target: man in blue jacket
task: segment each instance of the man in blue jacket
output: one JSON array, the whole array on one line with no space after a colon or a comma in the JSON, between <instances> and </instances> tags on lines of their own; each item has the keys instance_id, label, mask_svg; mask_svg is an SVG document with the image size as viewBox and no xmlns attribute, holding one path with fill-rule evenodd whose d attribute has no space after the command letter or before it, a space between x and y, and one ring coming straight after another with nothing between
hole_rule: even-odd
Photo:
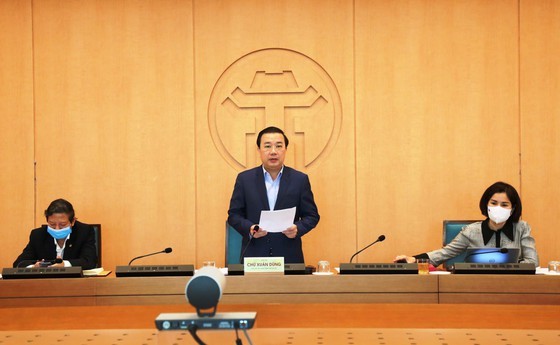
<instances>
[{"instance_id":1,"label":"man in blue jacket","mask_svg":"<svg viewBox=\"0 0 560 345\"><path fill-rule=\"evenodd\" d=\"M284 165L284 160L289 141L283 131L276 127L267 127L258 134L257 145L262 164L258 167L244 171L238 175L230 202L228 223L236 229L243 237L242 247L244 250L243 257L256 257L283 256L285 263L304 263L301 237L314 228L319 221L320 217L315 203L308 176L303 173ZM296 213L293 225L280 233L269 233L264 229L258 227L261 211L266 210L279 210L296 207Z\"/></svg>"}]
</instances>

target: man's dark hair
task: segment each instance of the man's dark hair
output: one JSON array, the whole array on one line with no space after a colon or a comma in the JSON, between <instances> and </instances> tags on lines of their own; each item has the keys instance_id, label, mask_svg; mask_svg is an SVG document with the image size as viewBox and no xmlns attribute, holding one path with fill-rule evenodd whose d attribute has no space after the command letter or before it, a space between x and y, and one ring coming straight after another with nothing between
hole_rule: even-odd
<instances>
[{"instance_id":1,"label":"man's dark hair","mask_svg":"<svg viewBox=\"0 0 560 345\"><path fill-rule=\"evenodd\" d=\"M285 143L286 148L288 147L289 141L287 137L281 129L276 127L270 126L260 131L257 138L256 143L259 148L260 148L261 138L263 134L272 133L279 133L283 135Z\"/></svg>"},{"instance_id":2,"label":"man's dark hair","mask_svg":"<svg viewBox=\"0 0 560 345\"><path fill-rule=\"evenodd\" d=\"M52 201L48 207L45 211L45 216L48 221L48 217L54 214L59 213L67 214L70 221L74 221L75 213L75 212L71 203L63 199L57 199L53 201Z\"/></svg>"},{"instance_id":3,"label":"man's dark hair","mask_svg":"<svg viewBox=\"0 0 560 345\"><path fill-rule=\"evenodd\" d=\"M515 188L509 184L502 182L496 182L486 189L481 198L479 206L481 211L484 216L488 217L488 203L494 194L499 193L506 193L506 194L512 205L512 213L510 219L514 222L518 222L521 216L522 212L522 205L521 200Z\"/></svg>"}]
</instances>

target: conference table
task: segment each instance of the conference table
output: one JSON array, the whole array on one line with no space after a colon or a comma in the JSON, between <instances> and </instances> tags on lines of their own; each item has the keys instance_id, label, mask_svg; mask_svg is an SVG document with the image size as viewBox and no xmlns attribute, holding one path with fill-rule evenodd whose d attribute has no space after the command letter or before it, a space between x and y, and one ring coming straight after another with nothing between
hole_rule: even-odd
<instances>
[{"instance_id":1,"label":"conference table","mask_svg":"<svg viewBox=\"0 0 560 345\"><path fill-rule=\"evenodd\" d=\"M257 312L256 325L249 333L255 344L542 344L560 344L560 276L530 275L396 275L262 275L228 276L218 312ZM43 344L157 344L194 343L186 331L156 331L154 320L161 313L195 312L185 299L184 288L190 277L109 277L42 279L0 280L0 344L38 343ZM235 344L234 331L204 331L199 334L209 344Z\"/></svg>"},{"instance_id":2,"label":"conference table","mask_svg":"<svg viewBox=\"0 0 560 345\"><path fill-rule=\"evenodd\" d=\"M539 275L423 275L396 274L392 275L336 275L328 276L306 275L263 275L227 276L221 304L271 303L401 303L451 304L470 303L553 305L560 305L560 276ZM190 277L110 277L40 279L8 279L0 280L0 308L43 305L58 306L131 305L150 305L185 304L185 287Z\"/></svg>"}]
</instances>

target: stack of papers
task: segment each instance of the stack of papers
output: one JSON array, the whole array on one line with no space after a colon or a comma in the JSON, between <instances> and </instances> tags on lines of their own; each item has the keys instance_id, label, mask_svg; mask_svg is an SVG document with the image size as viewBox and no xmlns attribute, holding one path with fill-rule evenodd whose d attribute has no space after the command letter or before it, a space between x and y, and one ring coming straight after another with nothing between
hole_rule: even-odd
<instances>
[{"instance_id":1,"label":"stack of papers","mask_svg":"<svg viewBox=\"0 0 560 345\"><path fill-rule=\"evenodd\" d=\"M110 269L109 271L106 271L102 268L95 268L97 269L83 270L82 272L84 276L106 276L110 274L111 273Z\"/></svg>"}]
</instances>

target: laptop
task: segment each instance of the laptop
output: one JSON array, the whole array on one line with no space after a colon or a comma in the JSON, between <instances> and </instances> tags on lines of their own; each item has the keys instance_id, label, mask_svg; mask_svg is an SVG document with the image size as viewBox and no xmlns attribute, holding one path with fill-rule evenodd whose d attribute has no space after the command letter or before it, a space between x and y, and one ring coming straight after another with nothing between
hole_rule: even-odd
<instances>
[{"instance_id":1,"label":"laptop","mask_svg":"<svg viewBox=\"0 0 560 345\"><path fill-rule=\"evenodd\" d=\"M518 261L520 250L519 248L492 248L485 247L483 248L470 248L466 250L465 261L467 263L500 264L513 263L518 263Z\"/></svg>"}]
</instances>

